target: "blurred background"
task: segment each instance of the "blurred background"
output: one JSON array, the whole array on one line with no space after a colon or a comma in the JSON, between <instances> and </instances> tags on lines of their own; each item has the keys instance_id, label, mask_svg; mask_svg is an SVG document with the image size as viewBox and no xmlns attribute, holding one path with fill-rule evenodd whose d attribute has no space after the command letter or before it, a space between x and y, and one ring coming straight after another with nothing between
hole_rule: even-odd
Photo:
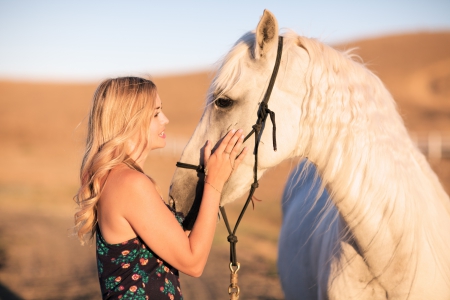
<instances>
[{"instance_id":1,"label":"blurred background","mask_svg":"<svg viewBox=\"0 0 450 300\"><path fill-rule=\"evenodd\" d=\"M288 28L343 50L355 48L354 52L380 77L397 101L399 110L413 139L426 156L446 189L450 193L450 0L392 1L378 1L371 3L360 1L229 1L218 3L203 1L42 1L0 1L0 299L100 299L95 259L95 245L81 246L71 231L75 204L72 199L78 189L78 173L83 151L87 115L91 98L98 83L104 78L127 75L151 76L156 83L170 123L167 129L167 148L152 152L144 169L156 179L166 197L176 162L200 118L207 89L218 62L241 35L255 28L265 7L274 13L281 28ZM285 162L267 173L261 181L255 197L264 200L248 210L238 232L239 283L242 299L283 299L276 267L278 233L282 221L280 199L286 178L297 161ZM195 279L182 275L182 287L186 299L228 299L227 289L229 284L228 249L225 226L219 223L207 268L201 278ZM228 207L231 220L235 220L244 200L240 199Z\"/></svg>"}]
</instances>

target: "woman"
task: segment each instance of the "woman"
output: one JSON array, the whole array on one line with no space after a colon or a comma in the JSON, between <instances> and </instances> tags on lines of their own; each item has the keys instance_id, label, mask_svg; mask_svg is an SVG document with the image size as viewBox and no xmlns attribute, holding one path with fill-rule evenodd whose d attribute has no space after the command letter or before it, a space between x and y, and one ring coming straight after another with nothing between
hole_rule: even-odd
<instances>
[{"instance_id":1,"label":"woman","mask_svg":"<svg viewBox=\"0 0 450 300\"><path fill-rule=\"evenodd\" d=\"M103 299L182 299L178 275L178 270L186 274L197 277L201 275L207 260L216 226L219 203L222 188L233 170L238 167L247 152L246 148L241 151L244 136L241 130L231 130L211 155L212 144L207 140L204 150L205 165L207 169L202 201L196 223L188 236L180 225L182 220L163 200L154 181L143 172L143 166L150 150L164 147L166 143L165 127L169 122L162 110L162 105L154 83L149 80L133 77L125 77L105 80L97 89L94 95L89 120L86 150L80 172L81 186L76 197L79 208L75 215L75 223L79 239L84 243L84 236L89 233L91 238L96 234L98 270Z\"/></svg>"}]
</instances>

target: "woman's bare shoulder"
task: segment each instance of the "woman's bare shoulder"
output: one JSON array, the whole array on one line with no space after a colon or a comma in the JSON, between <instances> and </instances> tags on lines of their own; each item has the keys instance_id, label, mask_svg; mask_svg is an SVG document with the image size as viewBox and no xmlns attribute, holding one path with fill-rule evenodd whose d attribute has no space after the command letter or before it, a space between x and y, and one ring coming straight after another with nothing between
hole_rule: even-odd
<instances>
[{"instance_id":1,"label":"woman's bare shoulder","mask_svg":"<svg viewBox=\"0 0 450 300\"><path fill-rule=\"evenodd\" d=\"M152 202L147 200L155 198L158 196L152 196L154 188L152 182L145 174L131 169L126 166L119 165L111 170L107 178L97 206L98 214L98 221L104 238L111 243L121 242L129 239L137 235L128 221L134 210L143 211L147 211L150 209L143 204Z\"/></svg>"},{"instance_id":2,"label":"woman's bare shoulder","mask_svg":"<svg viewBox=\"0 0 450 300\"><path fill-rule=\"evenodd\" d=\"M114 195L126 194L128 195L133 194L150 193L157 192L153 182L148 178L148 176L138 171L131 169L126 166L119 165L110 171L110 173L105 184L105 188L103 193L107 195L110 193Z\"/></svg>"}]
</instances>

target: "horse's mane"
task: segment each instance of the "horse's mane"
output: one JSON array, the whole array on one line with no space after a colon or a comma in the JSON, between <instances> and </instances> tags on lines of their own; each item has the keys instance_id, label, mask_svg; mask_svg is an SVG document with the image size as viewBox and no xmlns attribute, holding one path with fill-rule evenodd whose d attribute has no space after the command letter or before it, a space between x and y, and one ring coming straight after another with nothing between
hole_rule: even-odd
<instances>
[{"instance_id":1,"label":"horse's mane","mask_svg":"<svg viewBox=\"0 0 450 300\"><path fill-rule=\"evenodd\" d=\"M439 265L444 274L450 274L450 262L447 252L450 248L449 239L441 235L442 231L433 219L437 214L437 210L444 208L450 218L450 201L425 158L413 144L398 112L394 100L379 78L366 68L351 51L340 52L316 40L299 36L292 32L285 32L284 37L284 53L289 61L296 58L298 51L307 51L310 60L305 71L304 82L298 82L306 88L306 96L300 100L301 118L299 123L302 133L298 145L307 145L296 154L308 158L317 165L323 181L323 187L327 187L331 197L336 202L346 199L354 204L350 215L343 217L355 227L368 220L379 221L377 229L368 248L360 249L363 255L369 251L372 244L381 243L386 239L395 241L391 261L408 251L411 260L418 260L418 241L427 243L436 260L442 261ZM251 57L255 36L253 32L249 32L240 38L226 56L219 62L220 66L211 86L209 102L232 88L240 79L245 58ZM381 210L383 215L377 215Z\"/></svg>"},{"instance_id":2,"label":"horse's mane","mask_svg":"<svg viewBox=\"0 0 450 300\"><path fill-rule=\"evenodd\" d=\"M449 238L441 235L442 231L434 219L437 210L444 208L450 218L450 202L437 177L431 169L425 158L412 143L396 107L396 103L379 78L359 62L355 60L356 56L349 52L340 52L315 40L297 36L299 46L305 48L311 60L305 77L305 85L308 89L306 99L302 103L302 118L299 124L309 124L310 134L303 134L301 144L319 148L304 149L303 156L309 157L319 168L324 186L329 187L330 197L337 201L354 198L354 206L346 221L357 225L366 220L376 220L380 217L374 214L373 206L382 207L383 215L378 230L373 237L373 244L390 238L397 242L390 262L398 255L411 254L410 266L414 268L414 260L419 258L418 247L419 242L427 243L444 274L450 275L449 257L446 253L450 249ZM363 254L371 249L361 249Z\"/></svg>"}]
</instances>

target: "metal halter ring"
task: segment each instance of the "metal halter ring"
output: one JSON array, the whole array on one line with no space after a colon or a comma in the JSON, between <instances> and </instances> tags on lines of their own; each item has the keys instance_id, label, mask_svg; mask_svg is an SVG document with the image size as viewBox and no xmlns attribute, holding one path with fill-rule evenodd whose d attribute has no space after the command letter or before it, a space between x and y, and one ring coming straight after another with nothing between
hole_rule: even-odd
<instances>
[{"instance_id":1,"label":"metal halter ring","mask_svg":"<svg viewBox=\"0 0 450 300\"><path fill-rule=\"evenodd\" d=\"M239 262L235 263L237 264L236 268L234 271L232 263L229 264L229 266L231 273L235 274L236 273L239 271L240 267L240 263Z\"/></svg>"}]
</instances>

